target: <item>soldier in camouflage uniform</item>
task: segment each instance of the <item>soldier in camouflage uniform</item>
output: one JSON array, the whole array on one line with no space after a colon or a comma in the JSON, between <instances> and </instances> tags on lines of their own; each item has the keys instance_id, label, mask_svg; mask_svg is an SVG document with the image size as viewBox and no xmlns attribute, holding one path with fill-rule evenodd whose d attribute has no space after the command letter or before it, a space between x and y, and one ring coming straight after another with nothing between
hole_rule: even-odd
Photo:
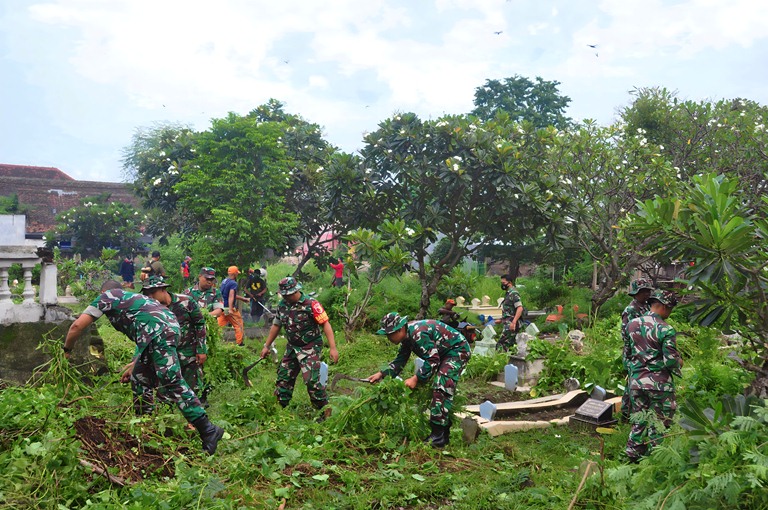
<instances>
[{"instance_id":1,"label":"soldier in camouflage uniform","mask_svg":"<svg viewBox=\"0 0 768 510\"><path fill-rule=\"evenodd\" d=\"M216 274L214 269L210 267L202 267L199 274L198 281L195 285L184 290L183 294L190 296L195 300L200 308L207 309L215 318L223 313L223 299L219 290L214 287L216 279Z\"/></svg>"},{"instance_id":2,"label":"soldier in camouflage uniform","mask_svg":"<svg viewBox=\"0 0 768 510\"><path fill-rule=\"evenodd\" d=\"M406 386L413 389L420 383L426 383L434 375L432 399L430 406L430 424L432 432L426 441L431 443L433 447L441 448L449 443L451 422L450 413L459 376L472 355L468 341L456 330L439 321L433 320L421 320L409 322L397 313L392 312L384 316L377 334L386 334L391 343L400 345L396 358L389 364L388 368L369 377L368 382L375 383L387 375L394 377L399 374L413 353L425 362L415 375L404 381Z\"/></svg>"},{"instance_id":3,"label":"soldier in camouflage uniform","mask_svg":"<svg viewBox=\"0 0 768 510\"><path fill-rule=\"evenodd\" d=\"M658 445L663 437L663 433L653 421L649 422L644 416L635 414L650 410L655 413L659 421L666 427L670 425L677 406L675 398L675 388L673 376L681 377L682 359L677 350L675 330L666 321L677 302L677 297L670 291L655 290L649 299L650 312L646 315L631 320L627 327L630 339L630 351L627 362L629 371L631 412L633 421L626 448L626 453L631 461L636 462L648 452L648 447Z\"/></svg>"},{"instance_id":4,"label":"soldier in camouflage uniform","mask_svg":"<svg viewBox=\"0 0 768 510\"><path fill-rule=\"evenodd\" d=\"M142 288L142 293L166 306L175 316L179 324L181 332L181 337L176 347L183 378L199 398L204 405L205 403L202 391L202 369L207 358L206 327L205 318L202 311L195 300L187 295L171 293L167 291L168 285L164 283L162 277L152 276L148 280L148 284Z\"/></svg>"},{"instance_id":5,"label":"soldier in camouflage uniform","mask_svg":"<svg viewBox=\"0 0 768 510\"><path fill-rule=\"evenodd\" d=\"M182 377L176 347L180 334L179 325L174 315L158 302L143 295L122 290L120 282L109 280L102 285L102 292L71 325L63 346L67 358L73 346L87 328L101 316L106 315L113 327L133 340L137 346L131 363L120 380L124 382L132 381L150 387L158 387L160 393L169 401L175 403L186 419L195 426L203 442L203 449L210 454L215 453L218 443L225 431L210 422L198 398ZM137 380L146 376L147 380Z\"/></svg>"},{"instance_id":6,"label":"soldier in camouflage uniform","mask_svg":"<svg viewBox=\"0 0 768 510\"><path fill-rule=\"evenodd\" d=\"M336 347L334 333L324 308L317 300L303 294L301 285L294 277L285 277L279 283L279 292L283 297L278 305L275 317L261 353L262 359L268 355L272 344L282 328L285 327L287 342L286 350L278 368L275 394L281 406L286 407L291 400L296 379L300 371L306 386L311 402L315 408L320 409L328 403L325 387L320 384L320 367L323 344L321 334L321 328L327 339L330 347L329 353L333 363L338 362L339 355Z\"/></svg>"},{"instance_id":7,"label":"soldier in camouflage uniform","mask_svg":"<svg viewBox=\"0 0 768 510\"><path fill-rule=\"evenodd\" d=\"M520 329L521 325L521 318L524 310L520 295L512 283L512 279L510 275L506 274L501 277L501 288L507 292L502 303L502 316L501 321L503 325L503 330L495 348L501 351L508 351L512 346L516 344L516 336Z\"/></svg>"},{"instance_id":8,"label":"soldier in camouflage uniform","mask_svg":"<svg viewBox=\"0 0 768 510\"><path fill-rule=\"evenodd\" d=\"M625 369L627 369L627 364L630 353L630 340L627 328L628 323L633 319L646 314L650 311L650 306L647 302L654 288L652 282L647 279L635 279L630 284L630 289L627 294L633 297L632 301L623 311L621 317L621 333L623 341L622 361ZM625 389L622 399L620 416L622 420L628 420L630 411L629 386L629 378L627 378Z\"/></svg>"}]
</instances>

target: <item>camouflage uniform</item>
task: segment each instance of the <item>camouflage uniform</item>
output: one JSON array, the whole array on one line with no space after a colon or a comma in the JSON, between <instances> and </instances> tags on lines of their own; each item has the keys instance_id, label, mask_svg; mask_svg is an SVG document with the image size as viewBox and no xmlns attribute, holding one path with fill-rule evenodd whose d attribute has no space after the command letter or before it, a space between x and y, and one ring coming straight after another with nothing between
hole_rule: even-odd
<instances>
[{"instance_id":1,"label":"camouflage uniform","mask_svg":"<svg viewBox=\"0 0 768 510\"><path fill-rule=\"evenodd\" d=\"M622 361L625 369L628 373L628 361L631 349L631 342L627 328L629 321L642 316L650 312L650 307L647 303L643 304L634 299L623 311L621 317L622 324L621 329L621 334L623 341ZM629 378L627 378L624 394L622 395L621 410L621 414L625 419L629 416L630 410L630 397L629 399L630 385Z\"/></svg>"},{"instance_id":2,"label":"camouflage uniform","mask_svg":"<svg viewBox=\"0 0 768 510\"><path fill-rule=\"evenodd\" d=\"M425 383L435 374L437 374L433 383L433 394L430 406L430 421L438 426L450 426L450 413L457 383L460 374L470 358L471 350L468 342L459 332L439 321L433 320L420 320L407 323L407 336L400 344L397 356L382 373L394 377L400 373L410 357L412 352L425 362L416 374L419 383Z\"/></svg>"},{"instance_id":3,"label":"camouflage uniform","mask_svg":"<svg viewBox=\"0 0 768 510\"><path fill-rule=\"evenodd\" d=\"M201 290L198 282L195 285L184 290L183 294L192 297L197 303L200 308L206 309L210 312L216 309L223 309L223 300L219 288L211 288L207 290Z\"/></svg>"},{"instance_id":4,"label":"camouflage uniform","mask_svg":"<svg viewBox=\"0 0 768 510\"><path fill-rule=\"evenodd\" d=\"M648 410L653 411L666 427L670 425L677 406L673 376L681 376L681 357L677 350L675 330L658 314L652 312L646 315L629 321L627 328L630 339L630 351L627 362L629 372L630 400L632 414ZM632 426L626 448L627 455L632 459L637 459L646 454L649 445L654 446L660 443L664 432L643 419L636 419Z\"/></svg>"},{"instance_id":5,"label":"camouflage uniform","mask_svg":"<svg viewBox=\"0 0 768 510\"><path fill-rule=\"evenodd\" d=\"M320 384L320 367L323 344L320 327L330 319L319 301L302 294L297 303L291 304L283 298L278 305L273 326L284 327L288 343L283 357L277 371L276 389L274 393L284 408L291 400L297 375L301 373L313 406L319 409L328 403L325 387Z\"/></svg>"},{"instance_id":6,"label":"camouflage uniform","mask_svg":"<svg viewBox=\"0 0 768 510\"><path fill-rule=\"evenodd\" d=\"M512 346L516 344L516 335L521 328L522 316L519 319L514 330L511 329L511 322L514 317L518 307L522 307L523 305L519 294L515 287L511 286L508 290L502 303L502 316L503 330L496 346L496 350L508 351Z\"/></svg>"},{"instance_id":7,"label":"camouflage uniform","mask_svg":"<svg viewBox=\"0 0 768 510\"><path fill-rule=\"evenodd\" d=\"M648 303L641 303L634 298L631 303L626 307L622 313L621 320L621 333L623 341L622 362L625 369L628 373L627 361L630 354L630 338L627 329L627 324L633 319L646 314L651 311ZM629 377L627 378L624 392L622 396L620 415L621 419L625 421L629 418L631 407L629 394L630 388ZM628 294L634 296L643 289L653 289L653 284L649 279L640 279L632 280Z\"/></svg>"},{"instance_id":8,"label":"camouflage uniform","mask_svg":"<svg viewBox=\"0 0 768 510\"><path fill-rule=\"evenodd\" d=\"M206 323L201 309L193 298L186 295L170 293L172 301L168 307L175 315L180 325L181 337L177 346L177 350L183 378L197 395L201 395L202 385L202 367L198 365L196 354L208 354L206 339Z\"/></svg>"},{"instance_id":9,"label":"camouflage uniform","mask_svg":"<svg viewBox=\"0 0 768 510\"><path fill-rule=\"evenodd\" d=\"M138 392L134 397L134 406L137 412L142 413L151 410L151 400L147 403L142 394L149 388L157 387L161 395L168 401L175 403L187 420L191 422L206 415L198 398L182 377L176 347L180 334L180 327L174 315L157 301L142 295L118 289L106 291L96 298L83 312L97 319L104 314L116 330L122 332L137 344L133 359L135 365L131 378L132 385Z\"/></svg>"}]
</instances>

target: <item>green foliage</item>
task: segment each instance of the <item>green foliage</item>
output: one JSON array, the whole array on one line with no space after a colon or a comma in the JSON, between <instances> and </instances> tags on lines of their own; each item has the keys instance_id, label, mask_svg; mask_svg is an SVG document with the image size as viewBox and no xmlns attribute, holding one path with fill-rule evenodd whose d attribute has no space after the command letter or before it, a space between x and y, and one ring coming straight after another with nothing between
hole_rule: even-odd
<instances>
[{"instance_id":1,"label":"green foliage","mask_svg":"<svg viewBox=\"0 0 768 510\"><path fill-rule=\"evenodd\" d=\"M659 256L665 259L693 260L696 264L685 273L688 284L699 289L699 298L693 304L691 319L706 327L718 322L724 330L736 330L750 339L762 366L768 358L768 303L765 292L768 282L768 277L763 269L768 262L768 257L762 246L768 234L765 203L759 211L752 210L738 192L742 185L737 179L710 174L694 178L692 185L683 198L657 198L643 202L637 214L626 225L632 235L643 236L650 240L649 247ZM762 383L758 391L765 391L766 384Z\"/></svg>"},{"instance_id":2,"label":"green foliage","mask_svg":"<svg viewBox=\"0 0 768 510\"><path fill-rule=\"evenodd\" d=\"M135 253L140 247L140 228L142 217L136 209L127 204L109 200L109 194L96 197L86 197L81 200L81 205L71 209L57 216L56 236L60 239L74 239L73 251L87 257L97 257L104 248L111 248L123 253Z\"/></svg>"},{"instance_id":3,"label":"green foliage","mask_svg":"<svg viewBox=\"0 0 768 510\"><path fill-rule=\"evenodd\" d=\"M369 388L361 387L356 390L354 397L335 397L334 402L335 413L326 421L337 435L352 435L372 445L382 445L388 448L394 448L404 437L416 442L428 435L427 419L424 413L425 407L424 395L414 396L401 380L387 378L378 384Z\"/></svg>"},{"instance_id":4,"label":"green foliage","mask_svg":"<svg viewBox=\"0 0 768 510\"><path fill-rule=\"evenodd\" d=\"M477 379L487 381L495 380L498 375L504 372L504 368L509 362L509 355L506 353L495 353L490 356L472 356L466 367L464 377L471 379Z\"/></svg>"},{"instance_id":5,"label":"green foliage","mask_svg":"<svg viewBox=\"0 0 768 510\"><path fill-rule=\"evenodd\" d=\"M436 296L440 301L450 298L454 298L458 296L473 297L477 295L473 293L473 289L476 288L480 280L480 277L464 270L464 268L456 266L450 273L440 280Z\"/></svg>"},{"instance_id":6,"label":"green foliage","mask_svg":"<svg viewBox=\"0 0 768 510\"><path fill-rule=\"evenodd\" d=\"M475 108L471 113L485 120L490 120L500 111L506 112L513 119L519 122L528 121L538 128L545 128L551 125L564 130L569 124L570 120L564 113L570 101L569 97L561 95L558 89L560 82L544 80L540 77L536 77L535 83L526 77L515 75L502 81L489 79L483 86L476 88L474 102Z\"/></svg>"},{"instance_id":7,"label":"green foliage","mask_svg":"<svg viewBox=\"0 0 768 510\"><path fill-rule=\"evenodd\" d=\"M763 400L726 397L713 409L704 409L694 400L687 400L679 409L686 432L682 434L674 430L664 444L654 449L648 459L642 462L637 469L619 468L609 469L606 473L608 492L623 501L628 508L657 508L661 505L671 508L762 508L768 506L768 493L764 490L768 479L768 454L765 450L768 433L768 412Z\"/></svg>"},{"instance_id":8,"label":"green foliage","mask_svg":"<svg viewBox=\"0 0 768 510\"><path fill-rule=\"evenodd\" d=\"M26 214L30 210L28 206L20 204L17 192L6 195L0 195L0 214Z\"/></svg>"}]
</instances>

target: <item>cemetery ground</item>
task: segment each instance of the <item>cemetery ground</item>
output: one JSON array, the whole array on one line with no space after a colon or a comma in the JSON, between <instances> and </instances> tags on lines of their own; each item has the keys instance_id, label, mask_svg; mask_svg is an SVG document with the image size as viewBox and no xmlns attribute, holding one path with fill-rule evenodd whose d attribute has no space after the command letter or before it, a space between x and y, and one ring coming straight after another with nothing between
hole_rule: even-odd
<instances>
[{"instance_id":1,"label":"cemetery ground","mask_svg":"<svg viewBox=\"0 0 768 510\"><path fill-rule=\"evenodd\" d=\"M298 381L291 406L281 410L273 396L276 365L262 362L249 375L255 387L247 389L239 375L243 366L257 359L262 341L250 339L242 350L212 334L212 351L207 373L215 388L210 395L209 415L229 432L213 458L201 454L199 439L176 410L160 405L155 416L134 417L130 404L130 387L116 383L121 366L129 360L133 344L105 323L100 325L111 374L85 382L64 362L57 342L47 342L54 360L45 375L32 387L3 387L0 416L0 506L7 508L404 508L517 508L636 508L632 477L650 477L652 459L637 466L628 466L622 457L629 425L618 425L613 434L598 434L559 426L492 437L483 432L473 444L464 444L457 418L453 427L450 446L438 451L420 442L429 433L424 408L429 399L428 387L409 391L399 381L388 379L377 385L342 381L330 395L333 415L322 423L309 403L303 383ZM532 348L546 353L553 365L543 373L538 395L563 392L554 381L577 372L583 383L598 382L609 388L621 382L613 360L620 349L617 327L611 319L587 331L584 354L576 357L562 341ZM750 378L714 348L714 334L688 329L680 344L688 360L681 395L740 391ZM396 350L384 337L363 333L352 342L337 336L341 359L329 372L359 377L369 376L394 357ZM460 384L456 405L478 404L486 399L531 398L489 384L504 364L504 356L472 359ZM678 437L685 432L675 425L669 435ZM403 374L413 372L410 362Z\"/></svg>"}]
</instances>

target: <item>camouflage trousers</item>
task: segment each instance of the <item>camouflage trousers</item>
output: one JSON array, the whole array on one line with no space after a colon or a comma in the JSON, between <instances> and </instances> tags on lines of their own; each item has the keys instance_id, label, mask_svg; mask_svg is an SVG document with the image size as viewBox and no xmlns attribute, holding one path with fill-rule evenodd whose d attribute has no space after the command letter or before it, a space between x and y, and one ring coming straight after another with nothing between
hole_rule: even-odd
<instances>
[{"instance_id":1,"label":"camouflage trousers","mask_svg":"<svg viewBox=\"0 0 768 510\"><path fill-rule=\"evenodd\" d=\"M622 422L628 421L630 416L631 411L630 392L630 385L629 378L627 378L623 395L622 396L619 418Z\"/></svg>"},{"instance_id":2,"label":"camouflage trousers","mask_svg":"<svg viewBox=\"0 0 768 510\"><path fill-rule=\"evenodd\" d=\"M160 337L152 340L140 355L135 360L135 364L131 378L131 384L134 395L133 407L137 414L146 414L154 410L154 391L155 387L162 400L176 405L187 420L191 422L206 414L198 398L182 376L182 372L175 345L175 338Z\"/></svg>"},{"instance_id":3,"label":"camouflage trousers","mask_svg":"<svg viewBox=\"0 0 768 510\"><path fill-rule=\"evenodd\" d=\"M510 329L508 324L505 324L502 332L496 345L496 350L501 351L508 352L514 345L516 349L516 336L520 329L520 324L519 321L517 325L518 327L514 330Z\"/></svg>"},{"instance_id":4,"label":"camouflage trousers","mask_svg":"<svg viewBox=\"0 0 768 510\"><path fill-rule=\"evenodd\" d=\"M650 447L658 445L662 440L665 429L671 425L677 406L674 392L646 390L634 390L629 391L630 399L632 425L626 447L626 454L631 459L638 459L648 453ZM656 420L637 414L649 411L656 415Z\"/></svg>"},{"instance_id":5,"label":"camouflage trousers","mask_svg":"<svg viewBox=\"0 0 768 510\"><path fill-rule=\"evenodd\" d=\"M198 364L194 347L182 347L177 350L182 377L193 391L202 401L203 379L203 368Z\"/></svg>"},{"instance_id":6,"label":"camouflage trousers","mask_svg":"<svg viewBox=\"0 0 768 510\"><path fill-rule=\"evenodd\" d=\"M450 426L450 415L453 405L453 400L459 376L463 369L470 359L471 353L467 347L467 350L462 350L456 356L452 356L442 359L433 383L432 400L430 404L430 422L443 426Z\"/></svg>"},{"instance_id":7,"label":"camouflage trousers","mask_svg":"<svg viewBox=\"0 0 768 510\"><path fill-rule=\"evenodd\" d=\"M320 384L320 368L322 348L322 341L317 341L302 347L295 346L288 344L285 352L277 371L276 389L274 393L282 407L287 406L292 397L296 379L300 371L312 404L315 408L320 409L328 403L326 388Z\"/></svg>"}]
</instances>

